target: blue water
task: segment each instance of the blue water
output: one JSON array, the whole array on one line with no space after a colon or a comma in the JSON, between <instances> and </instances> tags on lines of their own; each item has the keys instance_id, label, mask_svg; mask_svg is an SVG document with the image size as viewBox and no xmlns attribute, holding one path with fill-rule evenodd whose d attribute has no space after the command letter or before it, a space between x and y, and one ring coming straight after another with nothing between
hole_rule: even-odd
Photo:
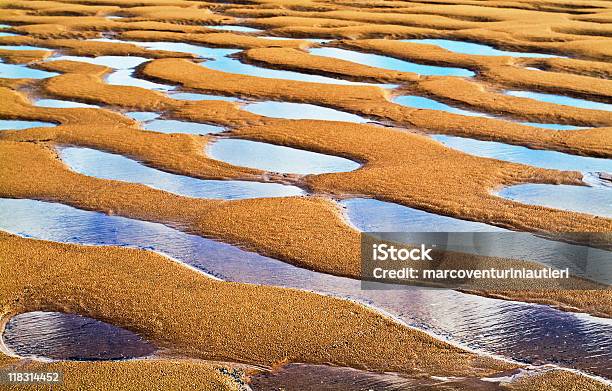
<instances>
[{"instance_id":1,"label":"blue water","mask_svg":"<svg viewBox=\"0 0 612 391\"><path fill-rule=\"evenodd\" d=\"M0 29L10 28L13 26L6 24L0 24Z\"/></svg>"},{"instance_id":2,"label":"blue water","mask_svg":"<svg viewBox=\"0 0 612 391\"><path fill-rule=\"evenodd\" d=\"M595 186L591 187L583 186L557 185L539 184L524 184L507 187L496 193L502 197L522 203L528 204L545 206L558 209L585 213L612 218L612 187L604 186Z\"/></svg>"},{"instance_id":3,"label":"blue water","mask_svg":"<svg viewBox=\"0 0 612 391\"><path fill-rule=\"evenodd\" d=\"M266 183L243 181L204 180L168 173L145 166L135 161L122 156L85 148L69 148L60 149L59 154L61 158L72 170L82 174L99 178L116 180L143 184L155 188L190 197L224 199L238 199L268 197L278 197L304 195L303 190L294 186L284 185L273 183Z\"/></svg>"},{"instance_id":4,"label":"blue water","mask_svg":"<svg viewBox=\"0 0 612 391\"><path fill-rule=\"evenodd\" d=\"M541 58L562 57L560 56L547 54L519 52L499 50L487 45L473 43L469 42L457 41L442 39L412 39L410 40L402 40L402 42L407 42L425 44L435 45L447 50L458 53L474 55L495 56L529 57L530 58Z\"/></svg>"},{"instance_id":5,"label":"blue water","mask_svg":"<svg viewBox=\"0 0 612 391\"><path fill-rule=\"evenodd\" d=\"M99 108L100 106L95 105L63 100L51 99L39 99L34 102L34 105L39 107L62 108Z\"/></svg>"},{"instance_id":6,"label":"blue water","mask_svg":"<svg viewBox=\"0 0 612 391\"><path fill-rule=\"evenodd\" d=\"M19 78L42 79L51 77L59 75L54 72L49 72L36 69L30 68L24 65L12 64L0 63L0 78L19 79Z\"/></svg>"},{"instance_id":7,"label":"blue water","mask_svg":"<svg viewBox=\"0 0 612 391\"><path fill-rule=\"evenodd\" d=\"M10 50L27 51L41 50L45 51L49 51L53 49L50 49L41 47L24 45L0 45L0 49Z\"/></svg>"},{"instance_id":8,"label":"blue water","mask_svg":"<svg viewBox=\"0 0 612 391\"><path fill-rule=\"evenodd\" d=\"M318 120L341 121L359 123L364 123L369 121L357 115L348 113L325 107L309 104L268 101L265 102L251 103L243 107L244 110L260 115L276 118L295 119L309 119Z\"/></svg>"},{"instance_id":9,"label":"blue water","mask_svg":"<svg viewBox=\"0 0 612 391\"><path fill-rule=\"evenodd\" d=\"M129 69L121 69L107 75L105 79L107 84L113 85L124 86L129 86L142 88L150 90L161 91L169 91L174 89L176 87L168 85L154 82L143 79L138 78L133 76L133 70Z\"/></svg>"},{"instance_id":10,"label":"blue water","mask_svg":"<svg viewBox=\"0 0 612 391\"><path fill-rule=\"evenodd\" d=\"M370 232L474 232L503 231L500 228L483 223L459 219L427 212L393 203L385 202L373 199L359 198L354 198L340 201L341 205L346 209L346 214L351 223L361 231Z\"/></svg>"},{"instance_id":11,"label":"blue water","mask_svg":"<svg viewBox=\"0 0 612 391\"><path fill-rule=\"evenodd\" d=\"M143 47L152 50L163 50L170 51L193 54L194 55L201 58L216 58L230 55L238 52L241 50L221 48L211 48L187 43L171 42L146 42L132 41L108 40L108 41L120 43L128 43Z\"/></svg>"},{"instance_id":12,"label":"blue water","mask_svg":"<svg viewBox=\"0 0 612 391\"><path fill-rule=\"evenodd\" d=\"M212 61L207 61L200 64L210 69L216 70L229 73L245 75L266 78L271 78L287 80L299 81L328 84L349 85L372 85L374 84L356 82L316 75L307 74L298 72L283 70L270 69L243 63L236 59L227 57L220 57ZM382 87L395 87L395 85L378 85Z\"/></svg>"},{"instance_id":13,"label":"blue water","mask_svg":"<svg viewBox=\"0 0 612 391\"><path fill-rule=\"evenodd\" d=\"M0 32L0 37L17 36L18 34L7 32Z\"/></svg>"},{"instance_id":14,"label":"blue water","mask_svg":"<svg viewBox=\"0 0 612 391\"><path fill-rule=\"evenodd\" d=\"M334 58L353 62L374 67L388 69L397 71L417 73L423 75L454 76L467 77L471 77L476 74L469 70L460 68L446 67L423 65L386 56L335 48L314 48L309 50L311 54L321 56Z\"/></svg>"},{"instance_id":15,"label":"blue water","mask_svg":"<svg viewBox=\"0 0 612 391\"><path fill-rule=\"evenodd\" d=\"M167 95L172 99L183 100L199 101L204 100L219 100L231 102L237 102L241 100L239 98L214 95L196 93L178 92L172 92Z\"/></svg>"},{"instance_id":16,"label":"blue water","mask_svg":"<svg viewBox=\"0 0 612 391\"><path fill-rule=\"evenodd\" d=\"M612 104L609 104L564 96L560 95L540 93L527 91L506 91L505 93L512 96L532 99L549 103L555 103L555 104L571 106L580 108L597 110L612 111Z\"/></svg>"},{"instance_id":17,"label":"blue water","mask_svg":"<svg viewBox=\"0 0 612 391\"><path fill-rule=\"evenodd\" d=\"M437 110L468 116L491 117L489 115L482 113L459 109L437 101L432 99L418 96L408 95L394 97L393 102L405 106L420 109L426 109Z\"/></svg>"},{"instance_id":18,"label":"blue water","mask_svg":"<svg viewBox=\"0 0 612 391\"><path fill-rule=\"evenodd\" d=\"M115 69L132 69L150 60L146 58L135 56L100 56L96 57L74 56L59 56L48 60L58 61L61 60L82 62L109 67Z\"/></svg>"},{"instance_id":19,"label":"blue water","mask_svg":"<svg viewBox=\"0 0 612 391\"><path fill-rule=\"evenodd\" d=\"M43 127L53 127L57 124L52 123L37 121L13 120L0 120L0 130L18 130L30 128Z\"/></svg>"},{"instance_id":20,"label":"blue water","mask_svg":"<svg viewBox=\"0 0 612 391\"><path fill-rule=\"evenodd\" d=\"M207 25L206 28L208 28L227 31L248 32L261 32L265 30L263 30L244 26L232 25L221 25L215 26L211 25Z\"/></svg>"},{"instance_id":21,"label":"blue water","mask_svg":"<svg viewBox=\"0 0 612 391\"><path fill-rule=\"evenodd\" d=\"M447 146L464 152L473 155L529 165L543 168L572 171L591 172L612 172L612 160L610 159L579 156L554 151L530 149L525 147L500 143L491 141L484 141L460 137L441 135L434 135L433 138Z\"/></svg>"},{"instance_id":22,"label":"blue water","mask_svg":"<svg viewBox=\"0 0 612 391\"><path fill-rule=\"evenodd\" d=\"M152 112L129 112L124 114L126 115L126 116L133 119L138 121L143 122L149 121L159 117L161 115L160 114Z\"/></svg>"},{"instance_id":23,"label":"blue water","mask_svg":"<svg viewBox=\"0 0 612 391\"><path fill-rule=\"evenodd\" d=\"M612 321L559 311L543 305L532 305L473 296L445 289L426 289L414 287L392 290L362 290L360 281L313 272L212 240L186 234L163 225L75 209L64 205L28 200L0 199L0 229L40 239L80 244L132 246L162 252L214 276L230 281L305 289L368 303L393 315L410 325L437 335L442 339L464 344L472 348L533 363L552 363L586 370L597 374L610 375L610 362L612 358Z\"/></svg>"},{"instance_id":24,"label":"blue water","mask_svg":"<svg viewBox=\"0 0 612 391\"><path fill-rule=\"evenodd\" d=\"M409 107L421 109L426 109L437 110L468 116L474 116L490 118L496 118L493 116L488 114L465 110L453 107L438 101L428 98L411 95L406 95L393 98L393 102L399 104ZM576 126L555 124L547 124L528 122L522 122L521 124L529 126L537 127L555 130L570 130L585 129Z\"/></svg>"},{"instance_id":25,"label":"blue water","mask_svg":"<svg viewBox=\"0 0 612 391\"><path fill-rule=\"evenodd\" d=\"M193 134L197 135L215 133L221 132L225 130L223 127L200 123L174 120L154 120L147 122L143 125L143 129L164 133L178 133Z\"/></svg>"},{"instance_id":26,"label":"blue water","mask_svg":"<svg viewBox=\"0 0 612 391\"><path fill-rule=\"evenodd\" d=\"M359 168L359 164L351 160L335 156L259 142L235 139L221 139L211 144L208 150L208 154L215 159L239 166L255 168L272 172L306 174L317 174L352 171Z\"/></svg>"}]
</instances>

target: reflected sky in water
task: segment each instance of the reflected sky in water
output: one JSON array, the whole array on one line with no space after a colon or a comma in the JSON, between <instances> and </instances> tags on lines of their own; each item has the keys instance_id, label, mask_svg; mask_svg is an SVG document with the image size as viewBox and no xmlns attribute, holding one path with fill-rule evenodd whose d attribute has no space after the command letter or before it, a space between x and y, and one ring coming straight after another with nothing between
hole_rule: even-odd
<instances>
[{"instance_id":1,"label":"reflected sky in water","mask_svg":"<svg viewBox=\"0 0 612 391\"><path fill-rule=\"evenodd\" d=\"M352 171L359 168L359 164L351 160L335 156L322 154L309 151L259 142L235 139L221 139L211 144L208 149L208 154L215 159L220 160L238 166L249 167L274 172L304 174L316 174Z\"/></svg>"},{"instance_id":2,"label":"reflected sky in water","mask_svg":"<svg viewBox=\"0 0 612 391\"><path fill-rule=\"evenodd\" d=\"M122 156L85 148L70 148L62 148L59 152L61 158L72 170L82 174L99 178L116 180L143 184L158 189L190 197L224 199L237 199L267 197L275 197L303 195L303 190L294 186L284 185L273 183L266 183L243 181L202 180L190 177L172 174L145 166L135 161Z\"/></svg>"}]
</instances>

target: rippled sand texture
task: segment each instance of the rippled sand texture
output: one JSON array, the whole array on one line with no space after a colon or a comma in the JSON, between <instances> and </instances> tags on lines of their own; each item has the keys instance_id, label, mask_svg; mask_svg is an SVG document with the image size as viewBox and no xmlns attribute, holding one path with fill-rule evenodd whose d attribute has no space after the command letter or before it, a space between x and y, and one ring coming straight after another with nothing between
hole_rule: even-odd
<instances>
[{"instance_id":1,"label":"rippled sand texture","mask_svg":"<svg viewBox=\"0 0 612 391\"><path fill-rule=\"evenodd\" d=\"M539 102L507 91L531 91L609 103L612 97L612 5L604 1L488 1L485 6L461 0L447 2L262 0L231 3L178 0L100 0L20 1L0 2L0 54L0 120L43 121L57 126L0 130L0 197L44 200L167 225L192 233L230 243L302 267L351 278L360 276L359 235L332 198L361 197L377 199L456 218L525 231L612 232L612 218L520 203L494 195L499 188L530 183L585 186L582 172L547 169L470 155L444 146L428 135L444 134L606 159L612 157L612 111ZM16 313L41 310L77 313L126 328L151 340L161 351L154 360L99 363L28 363L35 368L61 368L72 377L67 388L78 389L81 384L108 385L109 379L122 379L115 389L156 388L240 389L241 383L224 368L241 364L267 368L290 362L335 365L412 376L492 376L518 366L469 353L404 326L360 304L295 290L217 281L159 255L142 250L70 245L26 239L4 233L0 235L0 321ZM298 186L311 196L231 200L191 198L137 184L96 178L73 172L58 158L57 147L83 147L118 154L169 173L202 179L256 181ZM209 153L212 143L228 136L343 157L362 164L354 171L310 175L270 172L215 160ZM478 294L547 304L609 317L612 313L612 295L607 291L486 292ZM249 112L244 100L288 102L315 105L358 115L371 123L274 118ZM460 69L462 76L427 75L308 52L320 46L380 55L419 65ZM164 120L187 121L224 127L224 132L204 135L147 131L126 112L159 112ZM460 53L413 41L424 38L476 42L509 51L547 53L549 57L491 56ZM603 384L572 373L549 371L531 378L540 389L558 389L572 381L578 389L600 389ZM227 70L216 70L214 52L199 55L184 47L166 50L146 49L148 42L185 43L211 48L233 49ZM419 95L485 116L470 116L397 104L392 99L401 95ZM237 71L238 62L268 69L299 72L304 76L272 79ZM36 106L38 98L58 99L100 106L69 108ZM523 123L573 125L582 129L561 131ZM132 74L121 73L120 55L137 63ZM209 95L204 100L180 100L177 91ZM216 29L212 25L245 26L260 29L245 32ZM24 365L0 351L0 366ZM511 389L530 389L535 383L510 381ZM324 82L307 82L309 75L325 76ZM32 77L13 78L7 73L16 70Z\"/></svg>"}]
</instances>

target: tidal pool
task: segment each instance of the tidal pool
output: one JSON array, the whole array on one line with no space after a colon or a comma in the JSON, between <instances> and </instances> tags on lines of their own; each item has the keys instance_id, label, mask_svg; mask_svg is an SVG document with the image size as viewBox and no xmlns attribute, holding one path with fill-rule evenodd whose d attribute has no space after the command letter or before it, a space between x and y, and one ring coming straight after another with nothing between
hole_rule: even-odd
<instances>
[{"instance_id":1,"label":"tidal pool","mask_svg":"<svg viewBox=\"0 0 612 391\"><path fill-rule=\"evenodd\" d=\"M492 115L478 112L465 110L453 107L438 101L432 99L419 96L409 95L405 95L401 96L398 96L393 99L393 102L399 104L412 108L438 110L460 115L490 118L497 118ZM585 129L580 127L568 125L535 123L533 122L521 122L522 125L537 127L556 130L570 130Z\"/></svg>"},{"instance_id":2,"label":"tidal pool","mask_svg":"<svg viewBox=\"0 0 612 391\"><path fill-rule=\"evenodd\" d=\"M101 106L95 105L82 103L78 102L62 100L52 99L39 99L34 101L34 105L39 107L60 108L98 108Z\"/></svg>"},{"instance_id":3,"label":"tidal pool","mask_svg":"<svg viewBox=\"0 0 612 391\"><path fill-rule=\"evenodd\" d=\"M252 113L264 116L276 118L295 119L308 119L317 120L340 121L359 123L366 123L368 120L360 116L321 106L309 104L271 101L251 103L244 106L243 109Z\"/></svg>"},{"instance_id":4,"label":"tidal pool","mask_svg":"<svg viewBox=\"0 0 612 391\"><path fill-rule=\"evenodd\" d=\"M143 125L143 129L164 133L182 133L199 135L204 134L217 133L225 130L223 127L200 123L174 120L151 120Z\"/></svg>"},{"instance_id":5,"label":"tidal pool","mask_svg":"<svg viewBox=\"0 0 612 391\"><path fill-rule=\"evenodd\" d=\"M604 186L582 186L560 185L538 184L522 184L504 188L497 193L501 197L522 203L549 207L557 209L573 211L611 218L612 218L612 187Z\"/></svg>"},{"instance_id":6,"label":"tidal pool","mask_svg":"<svg viewBox=\"0 0 612 391\"><path fill-rule=\"evenodd\" d=\"M447 50L458 53L474 55L495 56L506 56L532 58L540 58L563 57L561 56L548 54L520 52L500 50L491 46L469 42L440 39L411 39L409 40L402 40L402 42L406 42L415 43L435 45Z\"/></svg>"},{"instance_id":7,"label":"tidal pool","mask_svg":"<svg viewBox=\"0 0 612 391\"><path fill-rule=\"evenodd\" d=\"M207 152L212 158L238 166L255 168L272 172L303 174L317 174L352 171L359 168L360 164L351 160L335 156L266 143L237 139L220 139L210 145Z\"/></svg>"},{"instance_id":8,"label":"tidal pool","mask_svg":"<svg viewBox=\"0 0 612 391\"><path fill-rule=\"evenodd\" d=\"M389 290L362 290L360 281L318 273L297 267L222 243L183 233L160 224L140 221L88 211L79 210L65 205L30 200L0 199L0 229L34 238L79 244L128 246L159 251L218 278L230 281L304 289L358 301L387 312L401 321L432 334L441 339L474 349L536 364L553 363L561 366L581 369L596 374L608 377L612 375L609 364L612 359L612 321L581 314L562 312L547 306L484 298L444 289L385 286Z\"/></svg>"},{"instance_id":9,"label":"tidal pool","mask_svg":"<svg viewBox=\"0 0 612 391\"><path fill-rule=\"evenodd\" d=\"M57 124L47 122L37 121L15 120L0 120L0 130L18 130L31 128L42 127L53 127Z\"/></svg>"},{"instance_id":10,"label":"tidal pool","mask_svg":"<svg viewBox=\"0 0 612 391\"><path fill-rule=\"evenodd\" d=\"M353 198L338 202L345 208L348 220L361 231L370 232L492 232L503 231L503 229L483 223L459 219L427 212L393 203L380 201L375 199L361 198Z\"/></svg>"},{"instance_id":11,"label":"tidal pool","mask_svg":"<svg viewBox=\"0 0 612 391\"><path fill-rule=\"evenodd\" d=\"M209 28L219 30L229 31L244 32L248 33L255 32L262 32L265 30L253 28L245 26L233 25L219 25L215 26L211 25L207 25L206 28Z\"/></svg>"},{"instance_id":12,"label":"tidal pool","mask_svg":"<svg viewBox=\"0 0 612 391\"><path fill-rule=\"evenodd\" d=\"M50 60L57 61L61 60L81 62L104 66L114 69L131 69L151 60L143 57L133 56L104 56L92 57L63 55L47 59Z\"/></svg>"},{"instance_id":13,"label":"tidal pool","mask_svg":"<svg viewBox=\"0 0 612 391\"><path fill-rule=\"evenodd\" d=\"M48 312L37 311L19 314L13 317L8 321L2 337L5 344L10 350L21 357L84 361L101 360L117 360L149 356L155 352L155 347L133 332L97 320L82 316L57 312Z\"/></svg>"},{"instance_id":14,"label":"tidal pool","mask_svg":"<svg viewBox=\"0 0 612 391\"><path fill-rule=\"evenodd\" d=\"M612 159L588 157L563 153L555 151L531 149L525 147L490 141L485 141L467 138L443 135L434 135L432 138L451 148L473 155L529 165L537 167L560 170L588 172L612 172Z\"/></svg>"},{"instance_id":15,"label":"tidal pool","mask_svg":"<svg viewBox=\"0 0 612 391\"><path fill-rule=\"evenodd\" d=\"M42 79L51 77L59 75L58 73L44 71L27 67L26 65L13 64L9 64L0 62L0 78L18 79L22 78L37 79Z\"/></svg>"},{"instance_id":16,"label":"tidal pool","mask_svg":"<svg viewBox=\"0 0 612 391\"><path fill-rule=\"evenodd\" d=\"M390 89L396 85L375 84L351 81L316 75L284 70L271 69L244 63L241 62L237 59L229 57L219 57L212 61L206 61L200 64L207 68L224 72L264 78L269 78L298 81L329 84L350 85L366 85L379 86L383 88L389 87Z\"/></svg>"},{"instance_id":17,"label":"tidal pool","mask_svg":"<svg viewBox=\"0 0 612 391\"><path fill-rule=\"evenodd\" d=\"M550 94L525 91L505 91L506 94L517 97L528 98L544 102L581 108L597 110L612 111L612 104L605 103L569 97L561 95Z\"/></svg>"},{"instance_id":18,"label":"tidal pool","mask_svg":"<svg viewBox=\"0 0 612 391\"><path fill-rule=\"evenodd\" d=\"M239 98L205 94L184 92L170 92L168 95L170 98L178 100L189 100L193 101L210 100L219 100L231 102L237 102L241 101Z\"/></svg>"},{"instance_id":19,"label":"tidal pool","mask_svg":"<svg viewBox=\"0 0 612 391\"><path fill-rule=\"evenodd\" d=\"M143 122L149 121L159 117L160 115L159 113L149 112L128 112L124 114L128 117L138 121Z\"/></svg>"},{"instance_id":20,"label":"tidal pool","mask_svg":"<svg viewBox=\"0 0 612 391\"><path fill-rule=\"evenodd\" d=\"M14 33L8 32L0 32L0 37L16 36L19 35Z\"/></svg>"},{"instance_id":21,"label":"tidal pool","mask_svg":"<svg viewBox=\"0 0 612 391\"><path fill-rule=\"evenodd\" d=\"M10 50L25 51L33 51L37 50L48 51L52 51L52 49L34 46L22 45L0 45L0 49Z\"/></svg>"},{"instance_id":22,"label":"tidal pool","mask_svg":"<svg viewBox=\"0 0 612 391\"><path fill-rule=\"evenodd\" d=\"M467 77L471 77L476 74L469 70L460 68L433 66L419 64L386 56L360 52L336 48L313 48L308 51L314 55L334 58L353 62L374 67L388 69L397 71L417 73L423 75L454 76Z\"/></svg>"},{"instance_id":23,"label":"tidal pool","mask_svg":"<svg viewBox=\"0 0 612 391\"><path fill-rule=\"evenodd\" d=\"M266 183L247 181L227 180L203 180L190 177L172 174L148 167L138 162L122 156L92 149L68 147L59 150L60 157L72 170L81 174L99 178L115 180L142 184L154 188L189 197L221 199L235 199L294 196L304 195L304 191L298 187L273 183Z\"/></svg>"}]
</instances>

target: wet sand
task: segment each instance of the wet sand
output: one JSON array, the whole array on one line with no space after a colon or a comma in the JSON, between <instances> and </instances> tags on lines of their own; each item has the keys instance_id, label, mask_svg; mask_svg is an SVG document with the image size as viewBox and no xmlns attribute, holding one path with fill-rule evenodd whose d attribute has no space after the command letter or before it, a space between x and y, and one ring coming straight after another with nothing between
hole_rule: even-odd
<instances>
[{"instance_id":1,"label":"wet sand","mask_svg":"<svg viewBox=\"0 0 612 391\"><path fill-rule=\"evenodd\" d=\"M146 6L133 0L103 0L85 4L74 2L17 2L20 6L1 9L0 21L15 35L0 36L0 46L36 46L46 50L0 50L1 61L61 74L43 79L0 79L0 118L52 122L59 126L0 131L0 197L55 201L84 209L163 223L191 233L224 241L300 266L331 274L360 278L359 236L330 197L370 197L444 215L517 230L564 232L612 232L612 219L510 201L492 194L503 187L529 183L583 185L581 172L549 170L474 156L444 147L426 134L446 134L603 158L612 158L612 112L539 102L506 94L505 90L528 90L604 102L611 99L609 5L602 3L534 1L530 2L444 5L398 2L267 1L265 5L157 1ZM335 365L414 376L492 376L517 366L470 353L394 322L358 304L293 290L213 281L160 256L140 250L66 245L24 239L2 233L0 247L9 265L3 268L0 301L4 315L33 310L65 311L93 317L136 332L182 357L269 366L294 362ZM312 196L229 201L187 198L136 184L92 178L72 172L56 157L57 146L86 147L123 155L162 171L204 179L228 179L292 184L312 192ZM117 389L158 386L239 389L237 381L208 363L163 360L98 363L28 363L0 354L0 364L64 369L71 377L68 389L84 384L104 386L112 376ZM159 91L104 83L111 68L77 61L53 61L52 52L73 56L133 56L152 60L137 67L133 76L178 87L182 91L250 99L313 104L352 113L385 125L265 117L245 111L238 103L219 100L181 101ZM213 160L205 150L219 137L234 137L345 157L363 165L355 171L315 175L279 174ZM359 82L397 84L397 89L367 85L336 85L242 75L207 68L206 60L181 51L150 50L132 43L91 41L103 37L127 41L178 42L244 50L235 56L244 63ZM506 299L536 302L607 317L612 315L611 291L509 291L501 289L471 292ZM430 66L462 68L476 73L474 77L428 76L309 54L309 49L320 45L305 38L335 39L327 46L387 56ZM220 135L169 134L147 131L123 114L128 111L159 111L164 119L200 122L229 128ZM477 42L506 50L554 54L570 58L523 58L464 54L400 39L436 38ZM604 384L569 372L551 371L510 381L508 389L604 389ZM424 95L461 108L488 113L499 118L482 118L407 107L391 102L394 95ZM103 108L54 108L33 106L34 96L95 104ZM591 127L581 131L559 131L518 124L515 120ZM265 32L225 32L206 25L242 25L261 29Z\"/></svg>"}]
</instances>

